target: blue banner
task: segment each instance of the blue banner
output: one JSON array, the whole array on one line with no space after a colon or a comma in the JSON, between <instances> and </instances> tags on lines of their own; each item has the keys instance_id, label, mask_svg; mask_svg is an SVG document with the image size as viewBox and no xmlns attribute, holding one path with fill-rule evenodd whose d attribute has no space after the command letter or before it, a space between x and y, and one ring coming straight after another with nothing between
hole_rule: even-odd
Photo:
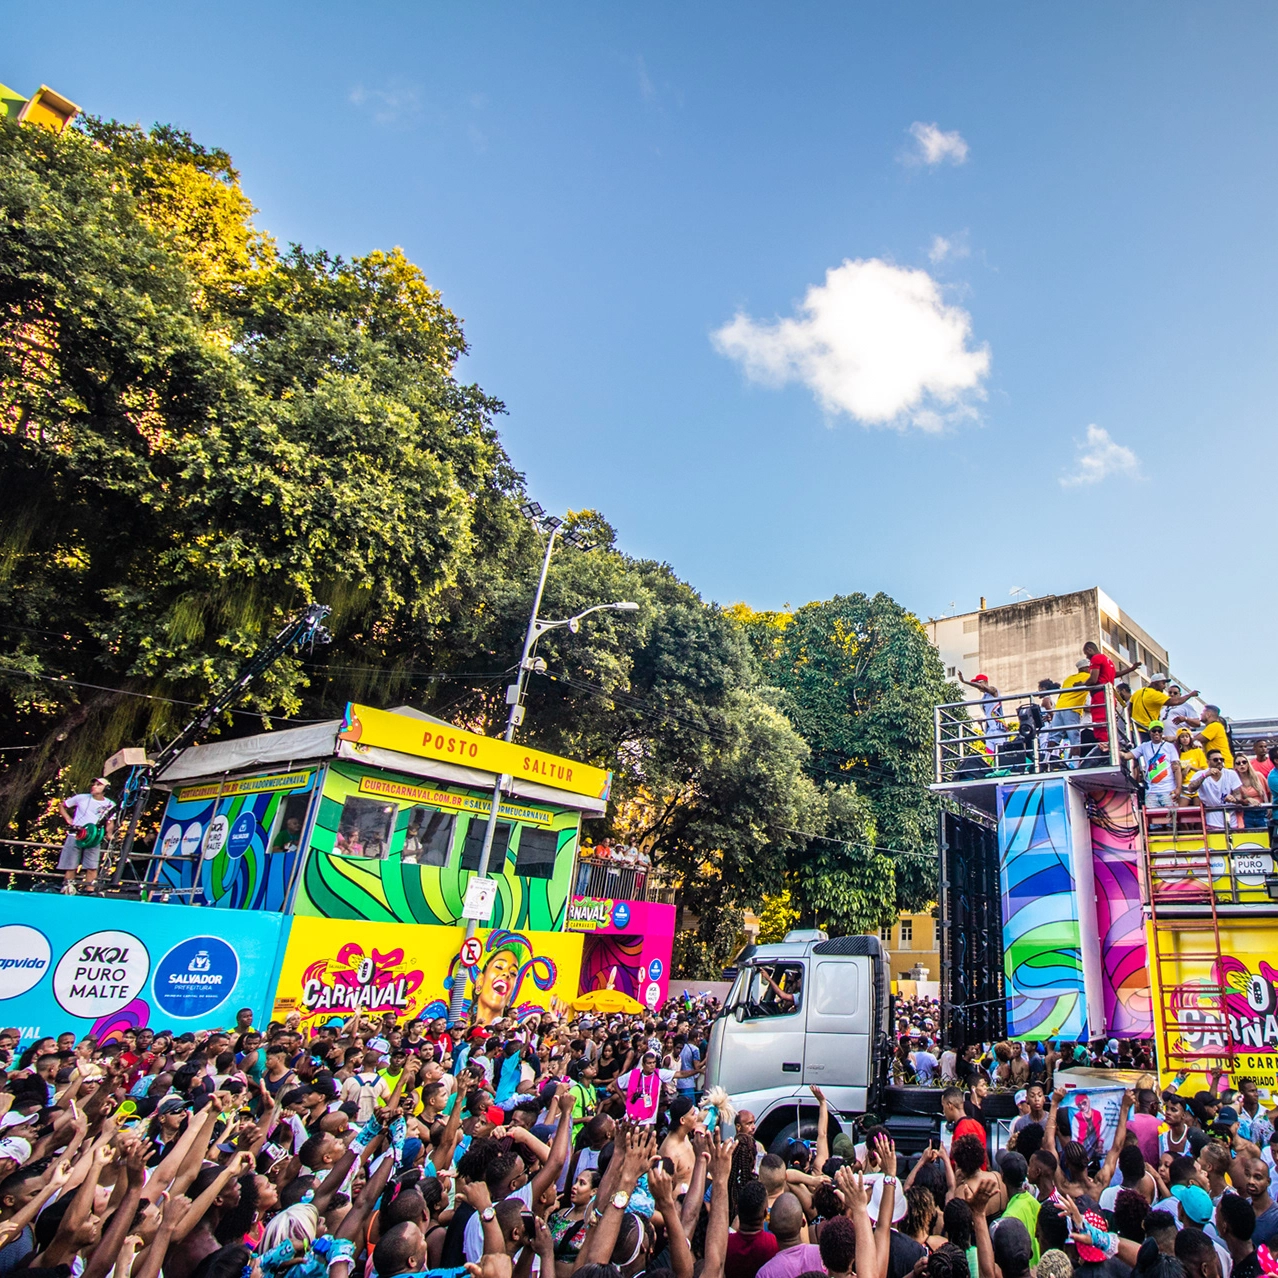
<instances>
[{"instance_id":1,"label":"blue banner","mask_svg":"<svg viewBox=\"0 0 1278 1278\"><path fill-rule=\"evenodd\" d=\"M105 1040L128 1028L172 1029L177 1032L232 1027L239 1008L252 1008L257 1026L269 1019L291 919L279 913L216 911L192 906L17 892L0 894L5 918L33 920L0 924L0 1024L19 1028L23 1043L68 1031Z\"/></svg>"}]
</instances>

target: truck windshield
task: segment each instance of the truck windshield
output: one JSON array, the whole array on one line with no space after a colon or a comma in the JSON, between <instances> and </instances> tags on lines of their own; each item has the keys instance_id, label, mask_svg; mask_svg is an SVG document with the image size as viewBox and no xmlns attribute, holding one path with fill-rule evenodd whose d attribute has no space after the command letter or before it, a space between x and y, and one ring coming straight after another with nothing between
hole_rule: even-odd
<instances>
[{"instance_id":1,"label":"truck windshield","mask_svg":"<svg viewBox=\"0 0 1278 1278\"><path fill-rule=\"evenodd\" d=\"M743 970L737 981L744 979L749 983L744 986L733 986L734 1003L743 1002L750 1018L790 1015L798 1012L802 1006L804 972L802 964L774 961L757 964Z\"/></svg>"}]
</instances>

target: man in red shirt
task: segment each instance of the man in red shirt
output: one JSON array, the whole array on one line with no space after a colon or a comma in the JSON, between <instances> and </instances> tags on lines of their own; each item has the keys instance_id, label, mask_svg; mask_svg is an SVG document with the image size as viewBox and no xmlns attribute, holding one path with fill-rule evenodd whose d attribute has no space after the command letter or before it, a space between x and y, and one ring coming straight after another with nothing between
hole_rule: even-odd
<instances>
[{"instance_id":1,"label":"man in red shirt","mask_svg":"<svg viewBox=\"0 0 1278 1278\"><path fill-rule=\"evenodd\" d=\"M979 1121L966 1115L963 1092L958 1087L949 1087L942 1094L942 1146L948 1152L952 1147L954 1141L965 1135L971 1135L978 1138L983 1148L988 1151L988 1143L984 1125ZM983 1167L988 1165L987 1160Z\"/></svg>"},{"instance_id":2,"label":"man in red shirt","mask_svg":"<svg viewBox=\"0 0 1278 1278\"><path fill-rule=\"evenodd\" d=\"M1140 663L1136 662L1121 670L1117 670L1112 660L1102 652L1096 642L1088 641L1084 646L1083 651L1091 666L1087 685L1097 687L1090 697L1092 729L1095 740L1100 744L1108 746L1108 736L1105 695L1101 687L1106 684L1113 685L1117 678L1126 676L1139 668Z\"/></svg>"},{"instance_id":3,"label":"man in red shirt","mask_svg":"<svg viewBox=\"0 0 1278 1278\"><path fill-rule=\"evenodd\" d=\"M776 1255L778 1248L777 1237L767 1229L767 1191L759 1180L750 1180L743 1184L738 1196L738 1213L739 1229L729 1235L723 1278L754 1278L760 1267Z\"/></svg>"}]
</instances>

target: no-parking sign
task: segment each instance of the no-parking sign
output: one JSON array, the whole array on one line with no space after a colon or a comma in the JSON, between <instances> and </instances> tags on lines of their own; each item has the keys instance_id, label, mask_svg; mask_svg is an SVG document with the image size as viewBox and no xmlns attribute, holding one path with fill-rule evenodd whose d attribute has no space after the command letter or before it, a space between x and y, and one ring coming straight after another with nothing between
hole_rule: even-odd
<instances>
[{"instance_id":1,"label":"no-parking sign","mask_svg":"<svg viewBox=\"0 0 1278 1278\"><path fill-rule=\"evenodd\" d=\"M470 937L463 942L460 952L460 958L463 965L468 966L474 966L480 961L483 951L482 943L478 937Z\"/></svg>"}]
</instances>

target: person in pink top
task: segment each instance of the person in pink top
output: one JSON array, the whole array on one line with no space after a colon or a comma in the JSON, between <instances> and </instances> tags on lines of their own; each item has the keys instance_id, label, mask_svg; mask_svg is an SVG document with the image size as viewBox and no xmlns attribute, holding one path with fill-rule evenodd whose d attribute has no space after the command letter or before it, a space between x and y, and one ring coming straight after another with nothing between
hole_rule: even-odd
<instances>
[{"instance_id":1,"label":"person in pink top","mask_svg":"<svg viewBox=\"0 0 1278 1278\"><path fill-rule=\"evenodd\" d=\"M1142 1088L1136 1094L1135 1112L1128 1118L1128 1131L1136 1135L1138 1146L1148 1165L1157 1167L1159 1161L1159 1144L1158 1137L1160 1122L1158 1115L1158 1097L1154 1089Z\"/></svg>"}]
</instances>

